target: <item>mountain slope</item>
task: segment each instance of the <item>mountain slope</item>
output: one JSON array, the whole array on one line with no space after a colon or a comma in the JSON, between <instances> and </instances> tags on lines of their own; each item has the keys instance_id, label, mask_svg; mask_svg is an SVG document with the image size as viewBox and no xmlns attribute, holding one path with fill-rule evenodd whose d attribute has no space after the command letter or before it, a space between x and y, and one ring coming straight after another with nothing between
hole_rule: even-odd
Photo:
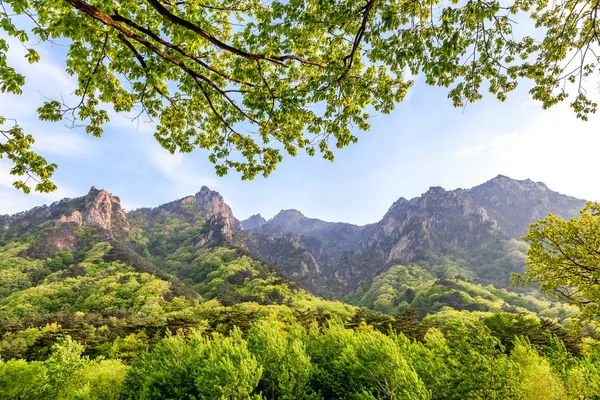
<instances>
[{"instance_id":1,"label":"mountain slope","mask_svg":"<svg viewBox=\"0 0 600 400\"><path fill-rule=\"evenodd\" d=\"M119 199L105 191L92 188L87 196L63 201L16 215L3 218L6 233L0 245L0 358L45 359L53 342L67 335L86 345L86 354L106 356L112 342L120 338L158 340L167 333L189 328L227 331L235 325L243 327L270 315L282 315L281 319L294 318L309 325L322 315L349 317L356 312L352 306L317 298L284 277L272 267L233 245L231 235L242 227L218 193L203 188L198 194L155 208L126 213L121 209Z\"/></svg>"},{"instance_id":2,"label":"mountain slope","mask_svg":"<svg viewBox=\"0 0 600 400\"><path fill-rule=\"evenodd\" d=\"M469 194L477 204L484 208L490 217L494 219L501 231L515 239L525 235L530 224L536 220L545 218L549 212L564 218L570 218L576 216L585 205L585 201L568 196L552 191L543 182L534 182L530 180L515 180L499 174L496 178L469 190Z\"/></svg>"},{"instance_id":3,"label":"mountain slope","mask_svg":"<svg viewBox=\"0 0 600 400\"><path fill-rule=\"evenodd\" d=\"M300 286L314 294L377 308L374 301L364 300L364 295L396 265L416 266L431 280L455 279L499 287L508 287L511 272L522 272L526 246L516 238L534 219L550 211L566 217L574 215L583 201L553 192L542 184L499 176L474 188L447 191L434 186L421 196L410 200L399 198L379 222L364 226L328 222L306 217L297 210L284 210L267 222L258 214L240 223L220 194L204 187L196 194L153 208L145 208L126 213L121 209L119 197L93 187L85 197L68 199L12 216L0 216L3 228L0 244L5 252L15 255L11 262L17 267L4 269L0 292L5 297L45 283L49 276L59 271L47 265L61 265L76 277L83 271L79 265L96 245L106 242L109 249L99 262L120 263L169 283L172 297L215 299L226 305L248 302L263 304L286 304L296 297L307 298Z\"/></svg>"},{"instance_id":4,"label":"mountain slope","mask_svg":"<svg viewBox=\"0 0 600 400\"><path fill-rule=\"evenodd\" d=\"M282 272L320 294L348 298L348 294L369 283L376 276L393 264L427 263L427 271L440 278L463 277L487 284L506 286L510 283L510 273L523 271L525 247L516 242L532 222L551 213L567 218L575 216L586 202L551 191L542 183L515 180L500 175L495 178L471 189L459 189L447 191L440 187L433 187L421 196L410 200L402 198L395 202L379 222L365 226L328 222L310 218L295 210L284 210L268 221L246 233L243 240L257 255L281 268ZM283 260L282 251L284 247L293 248L294 257Z\"/></svg>"}]
</instances>

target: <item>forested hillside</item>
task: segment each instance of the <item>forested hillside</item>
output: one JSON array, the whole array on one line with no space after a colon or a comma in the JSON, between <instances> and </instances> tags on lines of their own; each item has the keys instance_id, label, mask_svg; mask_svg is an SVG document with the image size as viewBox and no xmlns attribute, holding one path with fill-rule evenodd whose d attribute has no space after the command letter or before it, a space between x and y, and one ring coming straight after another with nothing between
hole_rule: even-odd
<instances>
[{"instance_id":1,"label":"forested hillside","mask_svg":"<svg viewBox=\"0 0 600 400\"><path fill-rule=\"evenodd\" d=\"M600 399L600 341L594 325L573 323L579 309L543 295L536 287L511 288L510 273L523 271L527 245L518 239L521 229L546 211L572 217L581 201L549 191L539 184L499 177L475 189L448 192L435 187L418 199L397 201L379 223L362 227L307 218L297 211L284 211L268 222L259 216L240 223L219 194L204 187L199 193L157 207L124 212L117 197L93 187L86 197L66 200L0 219L0 397L4 399L298 399ZM513 208L520 214L512 220L508 212Z\"/></svg>"}]
</instances>

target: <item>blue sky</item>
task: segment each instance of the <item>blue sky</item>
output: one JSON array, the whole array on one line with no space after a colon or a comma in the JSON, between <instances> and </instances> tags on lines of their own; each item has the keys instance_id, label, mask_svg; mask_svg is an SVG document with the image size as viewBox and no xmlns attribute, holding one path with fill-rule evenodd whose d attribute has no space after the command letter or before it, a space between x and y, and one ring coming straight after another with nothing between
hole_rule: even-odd
<instances>
[{"instance_id":1,"label":"blue sky","mask_svg":"<svg viewBox=\"0 0 600 400\"><path fill-rule=\"evenodd\" d=\"M64 72L64 60L59 56L65 49L37 46L43 60L32 67L23 59L24 50L11 40L12 65L26 76L26 87L22 96L0 94L0 115L13 118L37 139L35 148L49 160L60 165L55 178L60 190L48 195L22 194L11 187L14 177L8 175L9 163L0 159L0 214L13 213L62 198L84 195L93 184L121 197L126 209L158 205L196 192L204 185L220 192L241 220L257 212L269 219L281 209L296 208L308 216L334 221L344 221L360 224L377 222L397 198L418 196L432 186L442 186L447 189L471 187L501 174L520 179L528 178L544 182L553 190L591 200L600 200L600 186L598 182L600 135L600 118L592 116L589 122L578 121L565 103L546 112L529 97L527 83L511 94L504 104L489 96L463 110L452 107L445 89L427 86L418 79L407 98L389 115L374 115L370 132L358 132L359 143L337 152L334 163L308 156L288 157L269 178L243 182L235 172L224 178L217 177L203 149L184 155L172 155L158 145L152 136L153 128L148 122L138 125L119 115L114 116L101 139L87 136L83 130L70 129L63 123L39 123L35 111L45 99L41 96L55 97L72 93L75 81Z\"/></svg>"}]
</instances>

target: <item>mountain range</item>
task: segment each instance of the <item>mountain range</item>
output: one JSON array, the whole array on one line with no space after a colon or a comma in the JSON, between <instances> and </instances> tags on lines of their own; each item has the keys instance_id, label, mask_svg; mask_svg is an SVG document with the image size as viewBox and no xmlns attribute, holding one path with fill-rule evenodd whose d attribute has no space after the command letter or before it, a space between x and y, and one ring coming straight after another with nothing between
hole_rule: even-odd
<instances>
[{"instance_id":1,"label":"mountain range","mask_svg":"<svg viewBox=\"0 0 600 400\"><path fill-rule=\"evenodd\" d=\"M522 272L525 249L519 240L531 223L551 213L567 218L576 216L586 201L553 192L544 183L527 180L516 180L500 175L489 181L470 189L445 190L440 187L431 187L424 195L408 200L402 197L394 203L379 222L363 226L341 223L333 223L307 217L297 210L284 210L268 221L257 214L240 223L245 230L239 233L241 243L254 253L277 266L283 273L319 294L338 296L354 291L390 266L396 264L425 263L440 278L463 276L482 283L492 283L503 288L509 284L510 272Z\"/></svg>"},{"instance_id":2,"label":"mountain range","mask_svg":"<svg viewBox=\"0 0 600 400\"><path fill-rule=\"evenodd\" d=\"M398 199L379 222L363 226L337 222L329 222L307 217L297 210L283 210L268 221L258 214L243 221L237 219L220 194L204 186L197 194L155 207L126 212L121 208L119 197L93 187L85 197L64 200L14 215L0 216L0 243L26 236L36 236L26 253L28 257L47 258L60 251L72 250L81 245L81 238L76 233L79 227L95 228L97 240L109 240L125 245L152 264L152 258L165 258L185 244L197 249L223 246L240 250L274 267L278 273L317 295L335 299L352 299L356 293L366 290L375 278L395 265L417 265L437 279L459 278L478 283L504 287L509 286L511 273L522 271L526 247L518 239L526 233L529 224L551 213L567 218L573 217L585 205L585 201L551 191L544 183L527 180L516 180L500 175L472 189L445 190L440 187L432 187L419 197L408 200L404 198Z\"/></svg>"}]
</instances>

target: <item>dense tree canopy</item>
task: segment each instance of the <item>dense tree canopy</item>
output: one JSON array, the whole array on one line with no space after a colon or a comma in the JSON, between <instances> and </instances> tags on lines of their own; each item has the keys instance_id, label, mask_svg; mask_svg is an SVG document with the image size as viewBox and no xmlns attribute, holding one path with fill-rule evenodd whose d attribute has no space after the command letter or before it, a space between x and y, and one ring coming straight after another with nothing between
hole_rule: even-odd
<instances>
[{"instance_id":1,"label":"dense tree canopy","mask_svg":"<svg viewBox=\"0 0 600 400\"><path fill-rule=\"evenodd\" d=\"M233 168L246 179L269 174L283 158L283 151L293 156L299 151L333 160L332 148L341 148L358 140L352 128L367 130L371 112L388 113L406 94L412 83L411 74L423 74L428 84L449 87L449 97L456 106L480 99L485 88L502 101L522 77L534 80L533 97L548 107L568 96L567 82L574 85L573 109L583 118L597 107L586 94L585 79L596 72L597 57L593 50L598 40L597 3L565 0L551 4L541 0L489 1L313 0L297 1L217 0L0 0L0 28L27 46L27 59L34 64L40 56L29 44L33 38L44 41L63 40L69 44L66 62L67 72L77 78L76 102L70 105L56 99L46 101L38 110L40 119L54 121L65 119L84 121L87 133L99 136L110 115L107 109L128 113L135 118L149 117L157 122L155 137L169 151L189 152L196 148L208 149L219 176ZM35 190L50 191L55 187L49 179L56 167L29 150L32 139L17 127L0 131L6 139L0 146L0 155L14 162L13 174L38 180ZM10 66L7 40L0 37L0 90L20 94L25 78ZM538 39L513 35L515 19L531 16L540 30ZM28 179L16 182L16 188L30 191Z\"/></svg>"},{"instance_id":2,"label":"dense tree canopy","mask_svg":"<svg viewBox=\"0 0 600 400\"><path fill-rule=\"evenodd\" d=\"M550 215L546 218L532 225L525 239L531 244L528 252L526 273L524 277L525 282L529 283L536 282L545 293L552 295L578 306L581 311L581 319L600 321L600 204L590 202L580 213L580 218L576 218L566 221L556 215Z\"/></svg>"},{"instance_id":3,"label":"dense tree canopy","mask_svg":"<svg viewBox=\"0 0 600 400\"><path fill-rule=\"evenodd\" d=\"M384 335L363 323L355 330L345 329L337 320L322 328L314 326L308 332L298 324L283 325L272 318L255 325L245 338L240 330L234 329L228 334L207 334L198 329L167 336L159 341L148 351L139 351L135 360L91 358L83 354L85 347L66 336L52 346L50 355L42 360L0 360L0 398L9 400L37 398L60 399L267 399L373 399L454 399L459 400L520 399L597 399L600 394L600 349L595 341L586 342L584 355L574 356L565 351L561 341L551 337L548 345L538 348L521 336L513 340L512 350L507 351L482 323L456 319L439 329L431 328L422 342L411 341L401 334Z\"/></svg>"}]
</instances>

